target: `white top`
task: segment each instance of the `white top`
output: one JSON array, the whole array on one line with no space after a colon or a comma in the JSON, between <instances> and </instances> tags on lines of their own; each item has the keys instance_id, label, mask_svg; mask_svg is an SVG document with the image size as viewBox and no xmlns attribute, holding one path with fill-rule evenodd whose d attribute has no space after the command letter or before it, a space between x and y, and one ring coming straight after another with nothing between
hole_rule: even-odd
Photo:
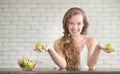
<instances>
[{"instance_id":1,"label":"white top","mask_svg":"<svg viewBox=\"0 0 120 74\"><path fill-rule=\"evenodd\" d=\"M88 51L86 46L86 44L81 52L80 57L80 68L83 69L88 69L87 60L88 55Z\"/></svg>"}]
</instances>

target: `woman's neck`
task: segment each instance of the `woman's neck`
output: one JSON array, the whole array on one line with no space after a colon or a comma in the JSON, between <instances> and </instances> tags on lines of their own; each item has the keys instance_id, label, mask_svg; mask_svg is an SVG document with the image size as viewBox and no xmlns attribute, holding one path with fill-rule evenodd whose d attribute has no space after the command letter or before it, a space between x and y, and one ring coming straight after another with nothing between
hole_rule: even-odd
<instances>
[{"instance_id":1,"label":"woman's neck","mask_svg":"<svg viewBox=\"0 0 120 74\"><path fill-rule=\"evenodd\" d=\"M72 40L72 42L75 49L79 54L84 46L85 42L85 36L83 35L79 35L77 36L72 37L73 42Z\"/></svg>"},{"instance_id":2,"label":"woman's neck","mask_svg":"<svg viewBox=\"0 0 120 74\"><path fill-rule=\"evenodd\" d=\"M74 42L78 41L81 41L83 39L82 35L77 35L79 36L72 36L73 42L76 41Z\"/></svg>"}]
</instances>

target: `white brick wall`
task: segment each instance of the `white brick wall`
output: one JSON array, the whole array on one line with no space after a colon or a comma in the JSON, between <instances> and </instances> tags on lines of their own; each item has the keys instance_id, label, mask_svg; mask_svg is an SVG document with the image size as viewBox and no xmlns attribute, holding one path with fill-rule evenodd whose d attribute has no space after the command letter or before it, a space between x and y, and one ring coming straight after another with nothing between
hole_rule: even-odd
<instances>
[{"instance_id":1,"label":"white brick wall","mask_svg":"<svg viewBox=\"0 0 120 74\"><path fill-rule=\"evenodd\" d=\"M120 68L120 58L119 56L120 52L119 48L120 46L119 41L120 43L120 25L120 0L0 0L0 67L3 68L8 68L6 67L13 68L19 68L18 64L17 63L18 58L27 57L33 58L33 59L37 60L37 66L35 66L39 68L42 67L57 67L53 61L51 59L48 53L47 52L39 54L35 53L32 49L33 49L35 44L39 41L46 43L52 46L53 46L54 39L55 40L62 35L62 24L61 24L63 16L68 9L75 6L77 7L81 7L85 11L90 23L89 34L90 35L94 37L99 41L105 43L106 43L110 42L114 44L116 50L115 52L111 54L107 54L102 51L101 54L99 61L97 65L98 68Z\"/></svg>"}]
</instances>

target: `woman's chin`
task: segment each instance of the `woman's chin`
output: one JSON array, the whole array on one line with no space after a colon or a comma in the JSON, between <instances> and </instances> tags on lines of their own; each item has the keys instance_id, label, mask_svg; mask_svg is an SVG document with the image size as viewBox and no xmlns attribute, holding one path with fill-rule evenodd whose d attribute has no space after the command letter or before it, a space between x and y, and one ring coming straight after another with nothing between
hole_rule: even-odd
<instances>
[{"instance_id":1,"label":"woman's chin","mask_svg":"<svg viewBox=\"0 0 120 74\"><path fill-rule=\"evenodd\" d=\"M71 36L79 36L81 34L77 34L73 33L75 34L71 34Z\"/></svg>"}]
</instances>

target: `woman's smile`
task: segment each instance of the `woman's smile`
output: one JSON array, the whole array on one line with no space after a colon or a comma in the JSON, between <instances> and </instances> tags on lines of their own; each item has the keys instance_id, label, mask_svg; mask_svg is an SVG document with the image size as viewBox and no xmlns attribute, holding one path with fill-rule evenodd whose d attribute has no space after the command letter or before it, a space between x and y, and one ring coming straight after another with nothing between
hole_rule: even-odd
<instances>
[{"instance_id":1,"label":"woman's smile","mask_svg":"<svg viewBox=\"0 0 120 74\"><path fill-rule=\"evenodd\" d=\"M79 33L80 35L80 30L70 30L75 34Z\"/></svg>"}]
</instances>

